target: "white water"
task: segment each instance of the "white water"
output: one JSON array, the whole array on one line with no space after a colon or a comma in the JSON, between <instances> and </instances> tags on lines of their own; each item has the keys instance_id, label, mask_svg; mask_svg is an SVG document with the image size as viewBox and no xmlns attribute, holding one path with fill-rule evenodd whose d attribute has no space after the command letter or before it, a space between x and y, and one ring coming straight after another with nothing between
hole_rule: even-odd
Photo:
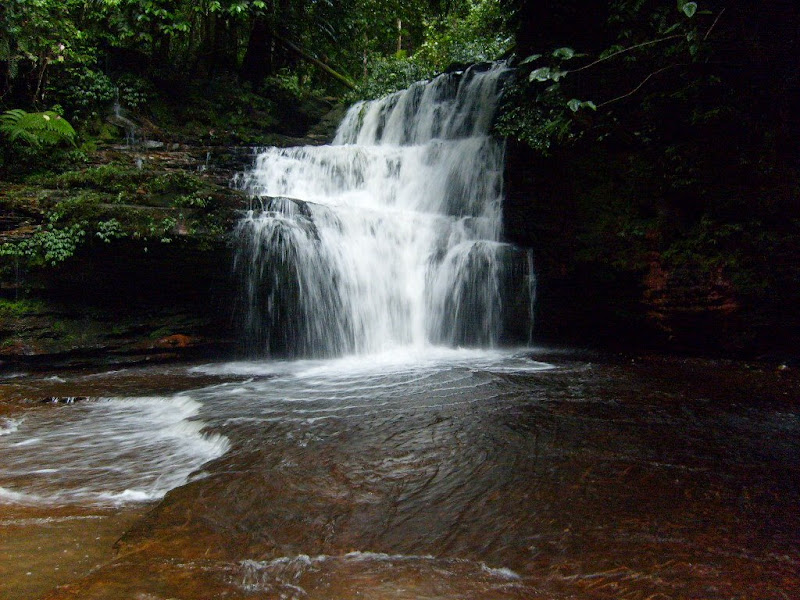
<instances>
[{"instance_id":1,"label":"white water","mask_svg":"<svg viewBox=\"0 0 800 600\"><path fill-rule=\"evenodd\" d=\"M28 412L23 420L5 423L0 444L0 503L17 503L29 505L47 505L76 503L97 505L149 501L162 497L167 491L186 482L190 474L204 463L223 454L228 449L228 442L223 436L203 434L204 423L195 419L201 405L183 394L174 397L116 398L89 400L72 405L59 405Z\"/></svg>"},{"instance_id":2,"label":"white water","mask_svg":"<svg viewBox=\"0 0 800 600\"><path fill-rule=\"evenodd\" d=\"M249 211L236 228L239 250L235 263L244 283L242 311L251 351L258 354L323 357L374 353L405 347L424 348L434 344L492 347L504 341L525 342L529 327L533 280L528 254L501 242L504 145L488 133L508 70L499 63L490 68L444 75L377 101L355 104L346 115L331 146L268 149L258 156L255 169L244 177L243 187L262 200L260 209Z\"/></svg>"},{"instance_id":3,"label":"white water","mask_svg":"<svg viewBox=\"0 0 800 600\"><path fill-rule=\"evenodd\" d=\"M371 590L375 597L399 597L410 588L415 589L418 598L444 597L444 589L460 598L486 597L494 592L521 590L519 574L507 568L493 568L482 562L455 558L438 558L431 555L410 555L355 551L340 556L322 555L313 556L303 555L281 557L268 561L245 560L239 564L239 587L249 593L267 593L275 597L296 600L317 595L321 590L326 597L331 586L337 590L346 589L352 596L361 593L357 581L362 578L381 582L372 584ZM426 576L434 580L433 590L420 590ZM437 595L428 595L432 591Z\"/></svg>"}]
</instances>

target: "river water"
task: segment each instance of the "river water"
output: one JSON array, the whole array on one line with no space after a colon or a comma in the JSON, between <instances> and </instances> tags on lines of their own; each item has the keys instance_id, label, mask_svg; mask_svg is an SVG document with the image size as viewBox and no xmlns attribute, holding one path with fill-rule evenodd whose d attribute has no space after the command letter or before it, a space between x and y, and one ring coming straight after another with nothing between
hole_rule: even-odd
<instances>
[{"instance_id":1,"label":"river water","mask_svg":"<svg viewBox=\"0 0 800 600\"><path fill-rule=\"evenodd\" d=\"M795 598L800 590L800 411L797 404L800 377L790 369L717 361L587 356L530 349L517 351L429 349L334 360L258 361L147 368L111 373L76 373L6 378L1 391L16 409L2 417L0 501L5 598L28 598L73 580L46 598L444 598ZM40 404L32 400L52 394L89 396L73 404Z\"/></svg>"}]
</instances>

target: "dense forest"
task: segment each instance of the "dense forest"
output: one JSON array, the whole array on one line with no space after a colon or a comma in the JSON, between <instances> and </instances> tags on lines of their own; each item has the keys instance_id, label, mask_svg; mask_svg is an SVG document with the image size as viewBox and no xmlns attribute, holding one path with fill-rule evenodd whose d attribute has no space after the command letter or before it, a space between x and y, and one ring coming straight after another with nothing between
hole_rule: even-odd
<instances>
[{"instance_id":1,"label":"dense forest","mask_svg":"<svg viewBox=\"0 0 800 600\"><path fill-rule=\"evenodd\" d=\"M434 0L408 3L389 0L8 0L0 8L0 256L3 271L2 310L7 322L33 311L45 288L84 289L92 252L104 251L109 264L143 250L168 262L193 233L201 250L219 244L236 197L223 181L170 163L118 151L122 144L153 150L190 146L215 147L285 144L326 134L312 127L337 105L381 95L446 70L502 57L517 68L494 128L508 143L506 230L509 240L535 248L540 279L538 330L543 340L606 344L623 339L691 350L747 353L792 352L800 335L795 307L800 299L798 181L798 7L790 0L759 3L626 0L592 1ZM25 340L26 325L2 327L7 355L56 351ZM161 334L192 329L187 324L160 328ZM75 332L63 336L76 346Z\"/></svg>"}]
</instances>

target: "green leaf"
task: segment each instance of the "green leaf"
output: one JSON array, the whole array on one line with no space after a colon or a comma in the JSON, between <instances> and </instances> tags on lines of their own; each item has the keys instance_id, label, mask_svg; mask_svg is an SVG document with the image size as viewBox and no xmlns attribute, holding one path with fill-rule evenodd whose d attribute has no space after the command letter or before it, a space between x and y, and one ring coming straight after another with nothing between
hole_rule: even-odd
<instances>
[{"instance_id":1,"label":"green leaf","mask_svg":"<svg viewBox=\"0 0 800 600\"><path fill-rule=\"evenodd\" d=\"M595 111L597 108L594 102L590 101L582 101L573 98L566 104L573 112L577 112L580 108L590 108Z\"/></svg>"},{"instance_id":2,"label":"green leaf","mask_svg":"<svg viewBox=\"0 0 800 600\"><path fill-rule=\"evenodd\" d=\"M520 62L520 65L528 64L542 57L542 55L540 54L534 54L527 57Z\"/></svg>"},{"instance_id":3,"label":"green leaf","mask_svg":"<svg viewBox=\"0 0 800 600\"><path fill-rule=\"evenodd\" d=\"M682 10L686 16L690 18L693 17L697 10L697 2L687 2L683 5Z\"/></svg>"},{"instance_id":4,"label":"green leaf","mask_svg":"<svg viewBox=\"0 0 800 600\"><path fill-rule=\"evenodd\" d=\"M551 78L551 69L548 67L541 67L531 72L529 76L529 81L538 81L542 82L547 81Z\"/></svg>"},{"instance_id":5,"label":"green leaf","mask_svg":"<svg viewBox=\"0 0 800 600\"><path fill-rule=\"evenodd\" d=\"M575 51L571 48L567 47L563 47L555 50L552 54L553 57L562 59L567 60L573 58L575 55Z\"/></svg>"}]
</instances>

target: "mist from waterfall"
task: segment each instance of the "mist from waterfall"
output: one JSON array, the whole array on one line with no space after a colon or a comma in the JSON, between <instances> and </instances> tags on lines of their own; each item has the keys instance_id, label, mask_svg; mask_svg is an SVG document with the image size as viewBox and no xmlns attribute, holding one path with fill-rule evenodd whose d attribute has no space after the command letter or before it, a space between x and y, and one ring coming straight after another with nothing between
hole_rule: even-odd
<instances>
[{"instance_id":1,"label":"mist from waterfall","mask_svg":"<svg viewBox=\"0 0 800 600\"><path fill-rule=\"evenodd\" d=\"M350 108L330 146L270 148L258 155L254 169L242 178L243 186L257 201L237 225L235 269L242 283L241 311L247 347L251 354L319 357L382 352L396 347L438 345L492 347L502 342L524 341L530 328L533 280L529 253L501 242L504 154L504 144L489 133L508 70L501 62L440 76L378 100L358 103Z\"/></svg>"}]
</instances>

